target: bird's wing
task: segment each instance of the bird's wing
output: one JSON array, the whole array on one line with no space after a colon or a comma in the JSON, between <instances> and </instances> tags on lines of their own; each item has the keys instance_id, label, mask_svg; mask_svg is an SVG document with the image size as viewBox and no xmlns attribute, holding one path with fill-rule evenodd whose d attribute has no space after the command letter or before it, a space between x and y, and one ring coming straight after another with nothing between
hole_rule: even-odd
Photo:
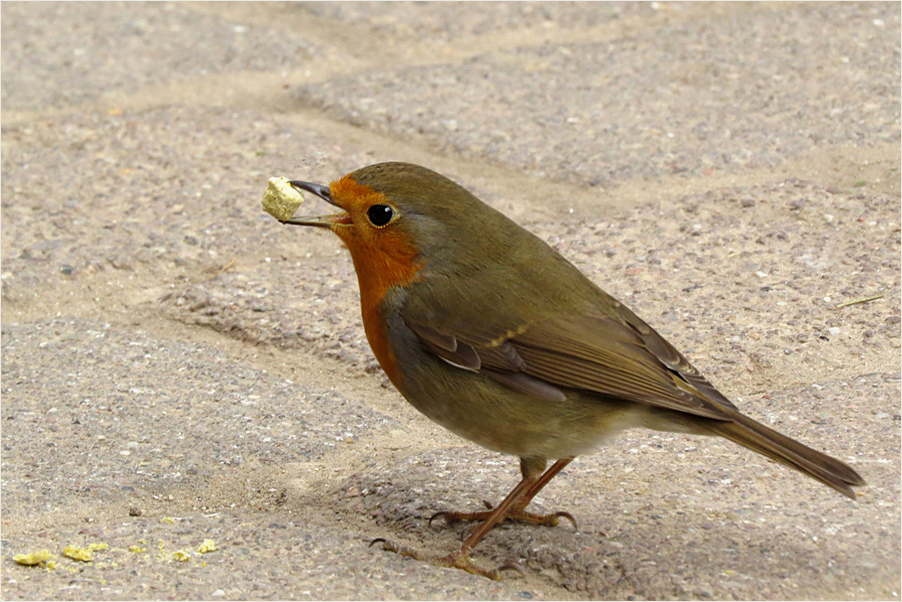
<instances>
[{"instance_id":1,"label":"bird's wing","mask_svg":"<svg viewBox=\"0 0 902 602\"><path fill-rule=\"evenodd\" d=\"M435 355L460 368L478 371L513 388L553 401L563 400L565 395L561 388L581 389L616 398L667 408L714 419L731 420L735 406L712 386L674 347L631 311L614 301L606 311L588 310L577 315L547 316L532 323L509 329L485 327L475 324L465 329L458 324L455 333L439 324L430 324L407 315L403 321Z\"/></svg>"}]
</instances>

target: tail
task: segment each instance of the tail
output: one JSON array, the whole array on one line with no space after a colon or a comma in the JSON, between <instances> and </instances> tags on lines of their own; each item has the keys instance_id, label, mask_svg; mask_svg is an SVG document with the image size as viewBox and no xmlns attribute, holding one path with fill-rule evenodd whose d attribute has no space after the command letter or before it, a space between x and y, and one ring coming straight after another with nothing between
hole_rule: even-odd
<instances>
[{"instance_id":1,"label":"tail","mask_svg":"<svg viewBox=\"0 0 902 602\"><path fill-rule=\"evenodd\" d=\"M864 479L854 470L844 463L804 445L761 424L737 412L731 412L732 421L710 421L707 426L713 434L719 435L803 473L855 500L857 496L851 487L866 485Z\"/></svg>"}]
</instances>

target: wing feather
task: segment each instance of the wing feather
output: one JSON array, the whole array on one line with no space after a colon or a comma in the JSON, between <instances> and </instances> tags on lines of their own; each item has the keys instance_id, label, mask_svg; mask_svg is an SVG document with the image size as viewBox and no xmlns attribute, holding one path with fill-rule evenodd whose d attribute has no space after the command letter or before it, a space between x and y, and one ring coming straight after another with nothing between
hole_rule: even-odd
<instances>
[{"instance_id":1,"label":"wing feather","mask_svg":"<svg viewBox=\"0 0 902 602\"><path fill-rule=\"evenodd\" d=\"M408 316L404 322L434 354L457 366L482 372L486 376L513 388L551 401L563 399L561 388L572 388L720 420L729 420L729 410L736 407L714 388L678 351L642 320L620 304L616 304L613 316L591 311L575 316L556 316L512 328L473 328L467 332L447 332L439 325L422 323Z\"/></svg>"}]
</instances>

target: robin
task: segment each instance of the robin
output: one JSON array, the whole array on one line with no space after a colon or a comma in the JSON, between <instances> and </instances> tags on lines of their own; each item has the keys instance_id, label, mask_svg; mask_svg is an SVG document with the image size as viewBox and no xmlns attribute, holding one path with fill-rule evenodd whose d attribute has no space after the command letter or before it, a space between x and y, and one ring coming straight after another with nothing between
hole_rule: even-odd
<instances>
[{"instance_id":1,"label":"robin","mask_svg":"<svg viewBox=\"0 0 902 602\"><path fill-rule=\"evenodd\" d=\"M854 499L852 487L866 484L853 468L746 417L653 328L593 283L552 248L448 178L418 165L394 162L360 168L327 186L294 180L290 184L342 209L332 216L287 218L282 223L330 229L347 245L358 278L364 328L373 353L395 387L420 412L451 431L486 448L519 456L522 479L500 505L481 512L443 512L433 517L480 521L457 551L433 562L497 579L506 567L485 571L471 561L469 554L486 533L504 519L554 525L568 513L538 515L525 510L535 495L576 456L592 451L626 428L643 427L660 431L722 436L803 473ZM385 549L421 559L419 553L379 539Z\"/></svg>"}]
</instances>

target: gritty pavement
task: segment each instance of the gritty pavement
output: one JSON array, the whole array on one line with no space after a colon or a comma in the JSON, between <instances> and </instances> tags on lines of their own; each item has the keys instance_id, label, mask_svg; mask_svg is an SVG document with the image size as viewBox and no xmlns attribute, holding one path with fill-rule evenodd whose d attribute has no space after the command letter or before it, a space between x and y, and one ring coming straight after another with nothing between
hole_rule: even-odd
<instances>
[{"instance_id":1,"label":"gritty pavement","mask_svg":"<svg viewBox=\"0 0 902 602\"><path fill-rule=\"evenodd\" d=\"M4 599L900 599L900 4L516 3L2 3L2 7L2 249L2 517L0 595ZM501 525L472 555L485 568L515 563L524 573L496 582L367 547L378 536L438 557L455 549L462 525L427 521L438 510L475 508L500 500L518 479L517 461L458 439L418 414L391 388L363 337L356 280L349 258L333 235L282 227L259 209L267 177L278 175L325 183L361 166L385 160L409 160L445 173L538 235L661 332L747 414L853 465L867 481L855 502L726 441L634 430L569 466L534 501L539 510L573 513L580 529ZM54 555L55 568L19 565L12 557L45 549ZM63 548L96 546L89 562L66 558Z\"/></svg>"}]
</instances>

